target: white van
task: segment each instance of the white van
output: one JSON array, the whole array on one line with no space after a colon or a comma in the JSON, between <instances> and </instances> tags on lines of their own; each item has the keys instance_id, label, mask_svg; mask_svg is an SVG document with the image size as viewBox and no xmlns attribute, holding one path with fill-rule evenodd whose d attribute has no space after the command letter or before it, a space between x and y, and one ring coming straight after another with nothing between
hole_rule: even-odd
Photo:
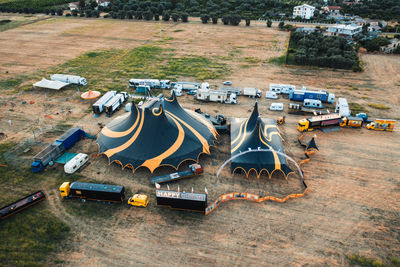
<instances>
[{"instance_id":1,"label":"white van","mask_svg":"<svg viewBox=\"0 0 400 267\"><path fill-rule=\"evenodd\" d=\"M283 111L283 103L271 103L270 107L269 109L273 111Z\"/></svg>"},{"instance_id":2,"label":"white van","mask_svg":"<svg viewBox=\"0 0 400 267\"><path fill-rule=\"evenodd\" d=\"M267 91L265 96L267 100L268 99L278 99L278 97L276 93L271 91Z\"/></svg>"},{"instance_id":3,"label":"white van","mask_svg":"<svg viewBox=\"0 0 400 267\"><path fill-rule=\"evenodd\" d=\"M88 155L83 153L79 153L64 165L64 169L65 173L70 174L74 173L76 171L85 164L88 160Z\"/></svg>"},{"instance_id":4,"label":"white van","mask_svg":"<svg viewBox=\"0 0 400 267\"><path fill-rule=\"evenodd\" d=\"M305 107L316 108L323 108L322 102L319 100L309 99L305 99L303 102L303 106Z\"/></svg>"}]
</instances>

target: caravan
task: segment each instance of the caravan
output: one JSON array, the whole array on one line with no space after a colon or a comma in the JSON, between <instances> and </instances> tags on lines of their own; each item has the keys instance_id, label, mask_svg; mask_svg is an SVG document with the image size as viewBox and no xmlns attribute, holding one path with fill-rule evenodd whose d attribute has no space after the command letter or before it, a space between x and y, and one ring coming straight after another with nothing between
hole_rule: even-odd
<instances>
[{"instance_id":1,"label":"caravan","mask_svg":"<svg viewBox=\"0 0 400 267\"><path fill-rule=\"evenodd\" d=\"M270 84L269 87L271 92L286 94L291 94L289 93L297 89L295 85L283 84Z\"/></svg>"},{"instance_id":2,"label":"caravan","mask_svg":"<svg viewBox=\"0 0 400 267\"><path fill-rule=\"evenodd\" d=\"M79 153L64 165L64 169L65 173L70 174L74 173L76 171L85 164L88 160L88 155L83 153Z\"/></svg>"},{"instance_id":3,"label":"caravan","mask_svg":"<svg viewBox=\"0 0 400 267\"><path fill-rule=\"evenodd\" d=\"M305 99L303 102L303 106L305 107L312 108L323 108L322 102L319 100L309 99Z\"/></svg>"}]
</instances>

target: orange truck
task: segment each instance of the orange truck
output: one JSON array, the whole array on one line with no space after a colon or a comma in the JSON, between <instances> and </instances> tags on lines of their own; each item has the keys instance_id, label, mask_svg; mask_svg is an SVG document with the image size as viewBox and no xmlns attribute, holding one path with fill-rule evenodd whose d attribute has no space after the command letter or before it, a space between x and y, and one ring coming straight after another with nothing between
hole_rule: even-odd
<instances>
[{"instance_id":1,"label":"orange truck","mask_svg":"<svg viewBox=\"0 0 400 267\"><path fill-rule=\"evenodd\" d=\"M391 131L395 130L394 129L395 123L396 122L395 120L387 119L375 119L375 121L368 124L366 125L367 129L372 130Z\"/></svg>"}]
</instances>

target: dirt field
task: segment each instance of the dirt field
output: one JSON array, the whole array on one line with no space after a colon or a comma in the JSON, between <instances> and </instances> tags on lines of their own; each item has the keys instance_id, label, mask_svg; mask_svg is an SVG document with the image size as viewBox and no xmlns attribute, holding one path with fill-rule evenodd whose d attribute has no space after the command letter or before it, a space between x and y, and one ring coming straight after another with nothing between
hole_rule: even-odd
<instances>
[{"instance_id":1,"label":"dirt field","mask_svg":"<svg viewBox=\"0 0 400 267\"><path fill-rule=\"evenodd\" d=\"M81 171L82 175L99 182L105 181L123 185L132 193L140 190L150 196L150 204L145 210L121 206L112 207L89 203L61 202L56 188L52 183L44 189L48 195L48 207L71 227L73 236L69 250L57 255L66 265L115 266L139 265L154 266L247 265L254 264L266 266L345 266L350 264L345 255L358 254L388 261L389 257L400 257L400 219L399 215L400 179L400 131L388 132L369 131L365 129L342 129L338 132L325 133L317 132L317 144L320 150L304 168L309 191L305 197L281 204L270 202L258 204L239 201L224 203L208 216L171 210L155 206L154 188L149 183L150 172L140 169L134 174L115 165L108 166L106 158L91 158L91 164ZM230 73L224 80L232 80L235 86L259 87L265 94L269 83L292 83L299 87L322 88L366 107L371 117L400 118L400 56L362 55L365 71L361 73L313 68L279 66L268 63L268 59L282 55L288 35L275 28L213 25L165 23L83 19L53 18L0 33L0 59L0 80L33 73L64 62L85 52L113 48L133 48L149 43L176 50L177 55L223 56L229 64ZM0 128L8 137L4 140L17 142L33 137L32 131L45 141L43 134L58 125L66 123L79 126L94 134L99 130L98 123L107 123L117 116L93 118L88 109L91 105L80 100L77 92L71 89L55 92L13 90L9 87L0 98ZM215 187L214 183L216 170L230 156L229 136L225 134L211 156L200 157L205 167L205 176L178 182L181 190L202 192L205 185L209 192L209 204L220 194L236 191L281 195L302 191L297 177L290 177L287 183L280 176L269 179L244 178L238 175L231 177L226 169ZM284 136L286 152L298 162L304 158L303 150L297 142L297 121L304 117L268 111L270 100L262 98L259 102L261 116L274 118L285 114L288 122L280 128ZM248 117L255 100L240 96L238 105L207 104L198 102L191 96L183 96L178 100L184 108L198 108L210 114L222 113L229 117ZM94 142L85 139L72 150L95 154L98 148ZM390 109L380 110L369 107L370 103L387 105ZM220 85L222 80L211 80L210 85ZM164 168L155 173L166 173L172 169ZM34 104L21 104L34 100ZM170 187L176 189L177 182ZM289 100L279 99L286 104Z\"/></svg>"}]
</instances>

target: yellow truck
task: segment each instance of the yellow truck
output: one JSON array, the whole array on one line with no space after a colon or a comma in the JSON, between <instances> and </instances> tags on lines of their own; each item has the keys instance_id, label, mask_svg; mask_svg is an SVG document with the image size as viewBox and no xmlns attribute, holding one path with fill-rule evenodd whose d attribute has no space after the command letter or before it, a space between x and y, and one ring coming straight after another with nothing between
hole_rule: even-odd
<instances>
[{"instance_id":1,"label":"yellow truck","mask_svg":"<svg viewBox=\"0 0 400 267\"><path fill-rule=\"evenodd\" d=\"M149 200L147 195L140 194L136 194L134 195L128 199L128 205L136 206L140 207L147 207Z\"/></svg>"},{"instance_id":2,"label":"yellow truck","mask_svg":"<svg viewBox=\"0 0 400 267\"><path fill-rule=\"evenodd\" d=\"M328 114L316 116L314 116L310 118L303 119L299 121L297 127L298 131L302 132L307 131L312 131L316 128L330 127L335 126L339 126L342 120L341 115L336 113L331 113L333 114Z\"/></svg>"},{"instance_id":3,"label":"yellow truck","mask_svg":"<svg viewBox=\"0 0 400 267\"><path fill-rule=\"evenodd\" d=\"M361 128L363 124L363 119L358 117L343 117L341 122L340 125L342 127L346 127Z\"/></svg>"},{"instance_id":4,"label":"yellow truck","mask_svg":"<svg viewBox=\"0 0 400 267\"><path fill-rule=\"evenodd\" d=\"M394 129L395 123L396 122L395 120L387 119L375 119L375 121L368 124L366 125L367 129L372 130L391 131L395 130Z\"/></svg>"}]
</instances>

